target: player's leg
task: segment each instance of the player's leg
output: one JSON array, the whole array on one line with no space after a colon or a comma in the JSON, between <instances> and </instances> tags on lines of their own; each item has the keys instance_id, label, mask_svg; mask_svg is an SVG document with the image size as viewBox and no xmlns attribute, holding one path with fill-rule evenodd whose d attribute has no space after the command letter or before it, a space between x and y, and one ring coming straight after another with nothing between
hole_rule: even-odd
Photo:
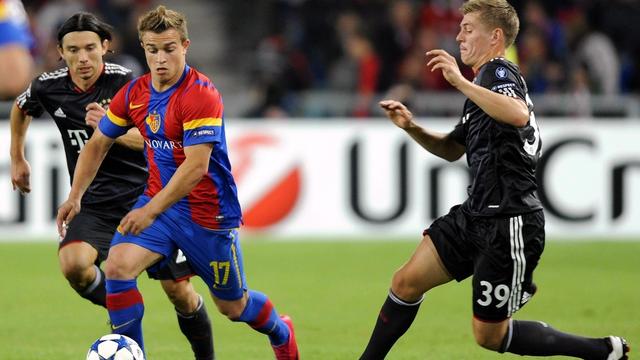
<instances>
[{"instance_id":1,"label":"player's leg","mask_svg":"<svg viewBox=\"0 0 640 360\"><path fill-rule=\"evenodd\" d=\"M376 324L368 344L360 359L383 359L395 343L408 329L414 320L426 292L434 287L448 282L452 279L443 264L430 236L426 234L409 261L404 264L393 276L390 292L380 311Z\"/></svg>"},{"instance_id":2,"label":"player's leg","mask_svg":"<svg viewBox=\"0 0 640 360\"><path fill-rule=\"evenodd\" d=\"M59 245L58 257L61 271L73 289L84 298L95 304L106 307L105 277L103 271L96 265L106 258L113 231L113 227L106 221L88 213L81 212L69 224L65 237Z\"/></svg>"},{"instance_id":3,"label":"player's leg","mask_svg":"<svg viewBox=\"0 0 640 360\"><path fill-rule=\"evenodd\" d=\"M23 47L18 45L9 45L0 48L0 60L4 65L0 67L0 77L2 80L0 83L0 100L8 100L14 98L27 88L33 71L33 62L29 51Z\"/></svg>"},{"instance_id":4,"label":"player's leg","mask_svg":"<svg viewBox=\"0 0 640 360\"><path fill-rule=\"evenodd\" d=\"M4 19L0 20L0 65L0 100L8 100L13 99L26 89L33 74L33 60L30 53L30 49L33 45L33 38L28 28L28 24L24 23L20 24L13 21L17 17L19 21L20 15L13 12L23 13L22 4L17 4L22 9L17 9L7 10L6 17L15 17L12 19Z\"/></svg>"},{"instance_id":5,"label":"player's leg","mask_svg":"<svg viewBox=\"0 0 640 360\"><path fill-rule=\"evenodd\" d=\"M548 356L561 355L590 360L616 360L627 359L628 347L624 339L617 337L593 338L584 337L558 331L547 324L539 321L505 320L499 323L488 323L473 319L474 333L479 344L488 349L502 353L507 352L523 355L534 356Z\"/></svg>"},{"instance_id":6,"label":"player's leg","mask_svg":"<svg viewBox=\"0 0 640 360\"><path fill-rule=\"evenodd\" d=\"M6 20L0 20L0 64L4 64L0 68L0 100L8 100L13 99L26 89L33 74L33 61L29 49L32 43L32 39L26 26L21 26Z\"/></svg>"},{"instance_id":7,"label":"player's leg","mask_svg":"<svg viewBox=\"0 0 640 360\"><path fill-rule=\"evenodd\" d=\"M192 239L180 245L197 274L202 277L209 287L214 301L219 311L233 321L246 323L257 331L267 335L271 343L277 358L291 360L299 358L297 346L291 321L288 317L279 316L274 306L267 296L261 292L246 289L246 280L244 274L242 256L237 230L215 231L197 227L194 231L194 235Z\"/></svg>"},{"instance_id":8,"label":"player's leg","mask_svg":"<svg viewBox=\"0 0 640 360\"><path fill-rule=\"evenodd\" d=\"M625 359L628 348L622 339L617 337L597 338L589 338L561 332L542 322L514 320L510 319L511 315L524 305L530 297L533 271L536 267L544 245L544 217L541 211L533 213L507 218L497 232L498 242L500 237L507 239L508 248L501 251L505 259L495 261L500 255L494 254L489 258L480 257L478 263L478 271L474 276L474 309L473 330L477 343L488 349L500 352L509 352L521 355L543 356L562 355L592 360ZM498 273L503 272L498 264L509 264L507 278L499 279Z\"/></svg>"},{"instance_id":9,"label":"player's leg","mask_svg":"<svg viewBox=\"0 0 640 360\"><path fill-rule=\"evenodd\" d=\"M152 278L160 280L163 289L175 308L179 327L189 342L194 353L196 360L213 360L215 356L211 323L202 297L195 290L189 280L190 277L195 274L189 265L186 258L181 251L177 250L172 256L157 272L148 270L148 274Z\"/></svg>"},{"instance_id":10,"label":"player's leg","mask_svg":"<svg viewBox=\"0 0 640 360\"><path fill-rule=\"evenodd\" d=\"M376 324L368 344L360 359L383 359L395 343L409 328L416 315L424 294L431 289L455 279L459 281L471 275L473 271L472 260L473 251L467 247L464 232L466 218L458 206L452 208L448 214L439 218L423 233L424 237L409 261L400 268L393 276L390 292L378 316Z\"/></svg>"},{"instance_id":11,"label":"player's leg","mask_svg":"<svg viewBox=\"0 0 640 360\"><path fill-rule=\"evenodd\" d=\"M137 277L142 271L163 258L164 250L150 246L154 251L140 245L148 246L144 240L137 236L125 236L116 232L105 265L107 300L107 306L113 332L128 336L137 342L144 351L144 343L142 333L142 318L144 314L143 298L137 287ZM169 256L173 248L165 252ZM148 229L140 235L147 233Z\"/></svg>"}]
</instances>

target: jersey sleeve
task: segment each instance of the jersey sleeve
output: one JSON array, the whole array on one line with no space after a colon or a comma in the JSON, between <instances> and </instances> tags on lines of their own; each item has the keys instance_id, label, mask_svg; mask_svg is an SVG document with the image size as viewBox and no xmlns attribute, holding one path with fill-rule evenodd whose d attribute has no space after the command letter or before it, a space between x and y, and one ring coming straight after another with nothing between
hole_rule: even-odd
<instances>
[{"instance_id":1,"label":"jersey sleeve","mask_svg":"<svg viewBox=\"0 0 640 360\"><path fill-rule=\"evenodd\" d=\"M526 92L522 85L519 74L517 73L509 66L500 62L494 62L487 65L487 69L483 73L480 85L492 91L508 96L526 101L525 96Z\"/></svg>"},{"instance_id":2,"label":"jersey sleeve","mask_svg":"<svg viewBox=\"0 0 640 360\"><path fill-rule=\"evenodd\" d=\"M462 118L457 124L454 129L450 132L449 136L455 141L460 144L464 146L466 146L466 134L464 124L462 120Z\"/></svg>"},{"instance_id":3,"label":"jersey sleeve","mask_svg":"<svg viewBox=\"0 0 640 360\"><path fill-rule=\"evenodd\" d=\"M129 86L125 85L117 92L110 104L106 114L100 121L99 126L100 131L107 136L114 139L126 133L132 125L128 118L127 108L125 102L125 96Z\"/></svg>"},{"instance_id":4,"label":"jersey sleeve","mask_svg":"<svg viewBox=\"0 0 640 360\"><path fill-rule=\"evenodd\" d=\"M35 78L31 83L27 89L21 94L17 97L16 102L17 107L25 114L33 117L37 117L41 116L45 109L43 107L39 99L39 93L42 87L40 82Z\"/></svg>"},{"instance_id":5,"label":"jersey sleeve","mask_svg":"<svg viewBox=\"0 0 640 360\"><path fill-rule=\"evenodd\" d=\"M183 145L188 146L206 143L215 143L221 141L223 121L223 105L221 95L212 85L198 84L190 88L187 94L183 98L182 106L183 124Z\"/></svg>"}]
</instances>

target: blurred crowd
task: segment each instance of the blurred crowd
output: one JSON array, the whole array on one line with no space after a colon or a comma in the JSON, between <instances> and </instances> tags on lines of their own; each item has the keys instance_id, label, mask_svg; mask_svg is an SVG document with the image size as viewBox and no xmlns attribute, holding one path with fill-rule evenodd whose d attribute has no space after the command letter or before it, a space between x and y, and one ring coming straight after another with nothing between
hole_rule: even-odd
<instances>
[{"instance_id":1,"label":"blurred crowd","mask_svg":"<svg viewBox=\"0 0 640 360\"><path fill-rule=\"evenodd\" d=\"M362 117L371 116L372 102L383 95L403 100L418 92L445 91L453 90L439 72L426 72L425 51L435 48L442 48L457 56L458 50L455 38L459 29L461 0L316 0L216 1L185 0L166 4L179 10L186 3L223 8L226 33L223 37L229 60L220 71L227 72L252 99L240 115L254 117L300 115L298 108L301 95L309 92L347 94L353 99L347 116ZM508 50L508 58L519 64L532 94L572 94L586 103L591 95L614 95L640 92L640 0L566 0L510 0L520 15L521 29L515 45ZM146 67L135 29L138 16L161 0L23 0L38 45L34 51L39 71L52 70L62 65L56 50L56 30L65 19L76 11L92 11L116 29L110 60L132 68L136 74L143 73ZM471 80L473 73L463 66L463 74ZM212 31L200 23L197 31ZM211 60L202 58L195 61L201 64ZM254 30L247 30L247 24L253 24Z\"/></svg>"},{"instance_id":2,"label":"blurred crowd","mask_svg":"<svg viewBox=\"0 0 640 360\"><path fill-rule=\"evenodd\" d=\"M369 116L371 107L367 105L375 94L386 94L397 99L409 97L414 91L433 91L452 90L440 73L425 71L425 50L442 48L458 56L456 38L461 18L458 10L463 0L400 0L388 1L362 0L340 1L283 1L271 1L270 24L265 36L257 41L255 55L254 84L263 98L251 115L260 116L292 112L291 104L297 93L304 90L323 90L352 92L358 95L350 116ZM576 1L533 0L529 1L511 1L520 15L521 29L514 47L508 50L508 58L520 65L532 94L549 93L573 93L587 101L590 94L611 95L640 91L640 1ZM463 72L470 80L474 75L466 67Z\"/></svg>"}]
</instances>

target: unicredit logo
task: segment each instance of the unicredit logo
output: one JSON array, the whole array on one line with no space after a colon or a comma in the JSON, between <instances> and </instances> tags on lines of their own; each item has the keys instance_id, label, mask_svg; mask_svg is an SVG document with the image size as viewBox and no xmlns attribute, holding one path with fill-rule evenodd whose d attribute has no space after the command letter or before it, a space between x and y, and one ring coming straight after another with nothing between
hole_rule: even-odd
<instances>
[{"instance_id":1,"label":"unicredit logo","mask_svg":"<svg viewBox=\"0 0 640 360\"><path fill-rule=\"evenodd\" d=\"M235 139L230 144L230 152L233 157L233 174L237 183L239 195L243 211L244 224L246 229L260 230L265 229L282 221L290 215L298 202L301 193L302 173L296 153L287 148L280 140L273 136L261 134L247 134Z\"/></svg>"}]
</instances>

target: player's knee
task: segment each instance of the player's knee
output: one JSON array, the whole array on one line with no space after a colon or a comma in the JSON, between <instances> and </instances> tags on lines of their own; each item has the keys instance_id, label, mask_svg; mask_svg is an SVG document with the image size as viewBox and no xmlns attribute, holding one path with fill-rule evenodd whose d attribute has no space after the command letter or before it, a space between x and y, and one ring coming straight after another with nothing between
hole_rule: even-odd
<instances>
[{"instance_id":1,"label":"player's knee","mask_svg":"<svg viewBox=\"0 0 640 360\"><path fill-rule=\"evenodd\" d=\"M394 273L392 280L391 288L394 294L403 300L408 301L419 300L423 293L411 280L407 273L404 269L400 269Z\"/></svg>"},{"instance_id":2,"label":"player's knee","mask_svg":"<svg viewBox=\"0 0 640 360\"><path fill-rule=\"evenodd\" d=\"M61 270L64 276L69 282L73 287L82 287L92 280L91 271L90 271L94 264L89 264L89 265L78 262L61 262L60 264Z\"/></svg>"},{"instance_id":3,"label":"player's knee","mask_svg":"<svg viewBox=\"0 0 640 360\"><path fill-rule=\"evenodd\" d=\"M486 349L494 351L498 351L501 347L504 335L500 334L496 332L484 331L478 329L474 329L474 336L477 344Z\"/></svg>"},{"instance_id":4,"label":"player's knee","mask_svg":"<svg viewBox=\"0 0 640 360\"><path fill-rule=\"evenodd\" d=\"M242 314L245 308L247 302L245 298L242 298L235 301L226 301L214 300L217 308L220 313L225 316L232 321L238 321Z\"/></svg>"},{"instance_id":5,"label":"player's knee","mask_svg":"<svg viewBox=\"0 0 640 360\"><path fill-rule=\"evenodd\" d=\"M232 305L223 306L223 307L218 306L218 309L220 312L222 314L232 321L237 321L241 316L243 312L244 308L245 307L238 305L240 304L234 304Z\"/></svg>"},{"instance_id":6,"label":"player's knee","mask_svg":"<svg viewBox=\"0 0 640 360\"><path fill-rule=\"evenodd\" d=\"M168 298L177 310L184 314L189 314L196 310L199 302L199 297L189 281L162 281L162 286Z\"/></svg>"},{"instance_id":7,"label":"player's knee","mask_svg":"<svg viewBox=\"0 0 640 360\"><path fill-rule=\"evenodd\" d=\"M125 264L108 258L104 266L104 272L107 279L124 280L130 279L136 276L130 274L131 272Z\"/></svg>"}]
</instances>

